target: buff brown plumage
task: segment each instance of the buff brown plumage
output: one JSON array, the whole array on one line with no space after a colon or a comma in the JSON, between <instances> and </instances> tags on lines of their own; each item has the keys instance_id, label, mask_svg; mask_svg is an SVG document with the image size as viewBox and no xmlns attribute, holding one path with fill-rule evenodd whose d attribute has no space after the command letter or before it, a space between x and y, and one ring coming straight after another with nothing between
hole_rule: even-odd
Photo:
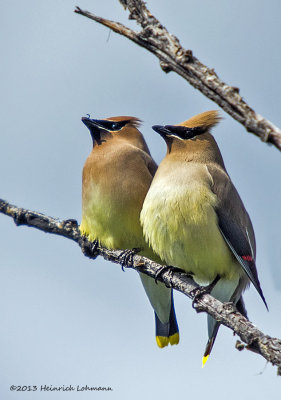
<instances>
[{"instance_id":1,"label":"buff brown plumage","mask_svg":"<svg viewBox=\"0 0 281 400\"><path fill-rule=\"evenodd\" d=\"M115 249L123 249L142 248L140 254L160 262L159 259L145 241L139 219L144 199L149 188L153 177L157 169L157 165L152 158L143 136L139 130L140 120L134 117L126 116L120 116L99 120L83 117L82 121L90 131L93 143L92 151L86 161L83 170L82 197L82 220L79 230L91 240L96 240L108 248ZM173 302L172 291L161 283L155 284L154 280L144 274L140 274L141 279L149 300L155 311L156 327L156 341L159 347L164 347L169 344L176 344L179 340L179 336Z\"/></svg>"},{"instance_id":2,"label":"buff brown plumage","mask_svg":"<svg viewBox=\"0 0 281 400\"><path fill-rule=\"evenodd\" d=\"M222 302L233 301L242 313L246 315L242 294L251 281L266 304L260 285L255 264L256 248L254 233L251 221L242 201L227 172L218 146L210 131L221 119L217 111L207 111L176 125L153 126L153 129L163 137L167 145L167 154L159 166L144 202L141 214L141 221L147 242L166 264L173 265L193 274L196 281L201 284L208 284L219 279L210 293ZM208 315L208 327L209 339L203 358L204 365L212 349L220 325Z\"/></svg>"}]
</instances>

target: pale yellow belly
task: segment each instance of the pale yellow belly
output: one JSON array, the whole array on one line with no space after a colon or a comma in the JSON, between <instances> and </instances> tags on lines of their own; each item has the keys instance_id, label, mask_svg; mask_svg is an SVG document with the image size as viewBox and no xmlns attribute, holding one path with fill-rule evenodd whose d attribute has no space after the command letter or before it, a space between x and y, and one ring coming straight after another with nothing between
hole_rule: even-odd
<instances>
[{"instance_id":1,"label":"pale yellow belly","mask_svg":"<svg viewBox=\"0 0 281 400\"><path fill-rule=\"evenodd\" d=\"M97 186L93 186L89 191L86 198L83 203L82 220L80 226L81 233L87 236L91 241L98 240L104 246L110 249L124 249L141 248L140 254L159 262L161 261L154 253L145 240L139 218L141 209L141 205L133 204L125 197L124 199L116 198L115 193L107 193L101 192Z\"/></svg>"},{"instance_id":2,"label":"pale yellow belly","mask_svg":"<svg viewBox=\"0 0 281 400\"><path fill-rule=\"evenodd\" d=\"M227 279L232 279L243 273L241 268L232 255L218 228L217 217L214 208L216 197L206 186L194 184L187 190L180 190L177 186L168 187L160 183L155 185L146 197L141 215L141 220L144 230L146 239L154 250L166 264L176 266L194 274L197 281L202 283L211 281L218 275Z\"/></svg>"},{"instance_id":3,"label":"pale yellow belly","mask_svg":"<svg viewBox=\"0 0 281 400\"><path fill-rule=\"evenodd\" d=\"M138 220L139 216L133 210L121 208L117 205L113 205L113 201L108 201L104 197L100 202L96 197L86 205L83 211L82 221L80 227L81 232L89 237L90 241L96 239L103 245L112 249L126 249L143 244L142 231Z\"/></svg>"}]
</instances>

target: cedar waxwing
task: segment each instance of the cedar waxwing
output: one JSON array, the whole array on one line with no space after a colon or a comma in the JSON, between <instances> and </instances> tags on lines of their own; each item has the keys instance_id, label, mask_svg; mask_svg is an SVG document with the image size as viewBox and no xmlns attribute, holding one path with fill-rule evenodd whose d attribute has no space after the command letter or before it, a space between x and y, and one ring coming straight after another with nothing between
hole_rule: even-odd
<instances>
[{"instance_id":1,"label":"cedar waxwing","mask_svg":"<svg viewBox=\"0 0 281 400\"><path fill-rule=\"evenodd\" d=\"M218 111L208 111L193 117L186 121L174 126L153 126L153 129L163 137L167 145L167 154L159 166L144 202L141 214L141 222L146 240L167 265L172 265L192 274L198 283L215 283L210 293L221 302L234 302L240 312L247 316L242 297L242 293L251 281L267 307L260 285L255 264L256 249L254 233L251 221L239 195L226 171L220 151L214 138L208 131L220 121ZM203 358L203 367L207 360L213 346L220 325L208 315L208 332L209 338Z\"/></svg>"},{"instance_id":2,"label":"cedar waxwing","mask_svg":"<svg viewBox=\"0 0 281 400\"><path fill-rule=\"evenodd\" d=\"M82 221L79 230L92 241L96 240L102 245L111 249L126 249L141 248L140 254L156 261L161 262L145 242L139 218L143 202L157 168L156 164L152 158L143 136L137 128L140 122L137 118L125 116L107 118L103 120L97 120L83 117L82 122L89 128L93 142L92 152L87 159L83 169L82 198ZM154 279L140 273L142 283L155 313L156 329L156 340L159 348L179 343L179 333L174 308L172 291L162 283L155 284Z\"/></svg>"}]
</instances>

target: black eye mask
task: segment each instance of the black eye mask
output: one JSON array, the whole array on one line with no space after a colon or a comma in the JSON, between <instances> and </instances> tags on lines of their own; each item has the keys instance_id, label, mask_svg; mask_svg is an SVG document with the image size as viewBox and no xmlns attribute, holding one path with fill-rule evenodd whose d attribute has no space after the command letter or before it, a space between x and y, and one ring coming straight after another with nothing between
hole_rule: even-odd
<instances>
[{"instance_id":1,"label":"black eye mask","mask_svg":"<svg viewBox=\"0 0 281 400\"><path fill-rule=\"evenodd\" d=\"M153 129L158 133L163 136L167 136L172 135L176 136L182 139L191 139L196 136L202 134L207 131L206 127L202 126L194 127L189 128L191 127L178 126L168 125L162 126L156 125L151 128Z\"/></svg>"},{"instance_id":2,"label":"black eye mask","mask_svg":"<svg viewBox=\"0 0 281 400\"><path fill-rule=\"evenodd\" d=\"M117 131L121 129L123 127L129 122L131 121L127 120L123 121L119 121L101 120L89 119L89 123L91 121L99 126L104 129L110 131Z\"/></svg>"}]
</instances>

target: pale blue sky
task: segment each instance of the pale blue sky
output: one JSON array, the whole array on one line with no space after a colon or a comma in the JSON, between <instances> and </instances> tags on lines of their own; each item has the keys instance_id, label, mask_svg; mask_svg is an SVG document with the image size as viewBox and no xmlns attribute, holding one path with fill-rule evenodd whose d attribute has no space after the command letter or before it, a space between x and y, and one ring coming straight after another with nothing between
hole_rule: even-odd
<instances>
[{"instance_id":1,"label":"pale blue sky","mask_svg":"<svg viewBox=\"0 0 281 400\"><path fill-rule=\"evenodd\" d=\"M4 399L47 399L94 398L127 399L189 397L233 400L237 398L280 399L280 378L276 378L276 371L259 356L246 351L239 353L234 347L236 339L229 330L221 328L213 352L205 368L201 370L201 359L207 339L206 315L196 315L189 300L179 293L174 296L181 337L180 345L161 350L155 345L153 312L145 296L137 275L134 271L122 272L120 267L99 259L92 261L85 258L74 242L24 227L16 227L10 218L0 215L1 250L0 255L0 348L1 354L0 397ZM0 196L17 205L62 218L81 218L81 173L84 162L91 149L91 138L79 118L87 113L97 118L119 115L135 115L144 121L142 130L156 161L160 162L165 153L165 144L150 127L154 124L178 123L197 113L218 107L173 73L167 75L162 72L156 58L143 49L94 22L73 13L75 4L99 15L136 27L117 0L97 1L86 0L12 1L2 0L1 5L1 99ZM176 2L148 0L150 9L170 31L178 36L185 47L193 50L194 55L210 67L214 67L219 76L231 85L240 87L242 95L254 109L280 127L281 1L203 1L180 0ZM244 295L250 319L266 333L281 338L281 271L280 218L281 188L280 177L281 155L275 148L267 146L222 112L224 119L214 131L228 170L252 218L257 240L257 263L261 284L270 309L269 314L252 286ZM13 393L8 389L13 385L67 385L112 386L112 393Z\"/></svg>"}]
</instances>

